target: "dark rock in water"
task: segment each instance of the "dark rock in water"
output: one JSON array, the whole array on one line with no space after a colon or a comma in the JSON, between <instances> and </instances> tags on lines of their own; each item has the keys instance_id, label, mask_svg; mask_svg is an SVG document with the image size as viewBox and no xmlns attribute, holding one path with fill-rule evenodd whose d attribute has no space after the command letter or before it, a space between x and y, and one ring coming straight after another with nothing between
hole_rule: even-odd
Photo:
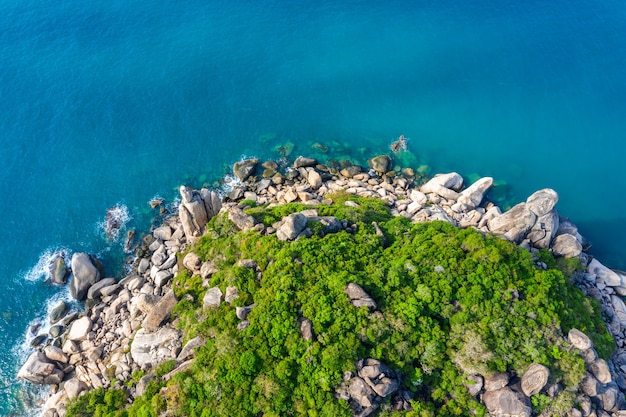
<instances>
[{"instance_id":1,"label":"dark rock in water","mask_svg":"<svg viewBox=\"0 0 626 417\"><path fill-rule=\"evenodd\" d=\"M41 328L42 324L41 322L37 322L37 323L32 324L29 329L29 331L31 335L35 335L39 330Z\"/></svg>"},{"instance_id":2,"label":"dark rock in water","mask_svg":"<svg viewBox=\"0 0 626 417\"><path fill-rule=\"evenodd\" d=\"M101 275L99 270L96 265L92 262L92 257L84 253L75 253L72 257L71 266L72 264L73 277L70 283L70 290L72 297L80 301L84 300L90 287L98 281L100 280Z\"/></svg>"},{"instance_id":3,"label":"dark rock in water","mask_svg":"<svg viewBox=\"0 0 626 417\"><path fill-rule=\"evenodd\" d=\"M117 205L108 209L106 213L104 227L106 235L109 240L114 240L118 238L119 231L124 224L127 219L128 215L126 207Z\"/></svg>"},{"instance_id":4,"label":"dark rock in water","mask_svg":"<svg viewBox=\"0 0 626 417\"><path fill-rule=\"evenodd\" d=\"M58 338L62 334L65 329L65 327L61 325L55 325L51 327L49 331L49 335L53 338Z\"/></svg>"},{"instance_id":5,"label":"dark rock in water","mask_svg":"<svg viewBox=\"0 0 626 417\"><path fill-rule=\"evenodd\" d=\"M341 169L341 173L344 177L351 178L356 175L362 172L362 170L360 166L354 165L352 165Z\"/></svg>"},{"instance_id":6,"label":"dark rock in water","mask_svg":"<svg viewBox=\"0 0 626 417\"><path fill-rule=\"evenodd\" d=\"M385 173L391 170L392 162L391 158L387 155L379 155L369 160L369 164L372 169L378 173Z\"/></svg>"},{"instance_id":7,"label":"dark rock in water","mask_svg":"<svg viewBox=\"0 0 626 417\"><path fill-rule=\"evenodd\" d=\"M136 233L137 232L133 229L127 231L124 248L124 253L130 253L132 250L133 241Z\"/></svg>"},{"instance_id":8,"label":"dark rock in water","mask_svg":"<svg viewBox=\"0 0 626 417\"><path fill-rule=\"evenodd\" d=\"M262 164L263 168L274 171L278 169L278 165L275 161L269 160L267 161L266 161Z\"/></svg>"},{"instance_id":9,"label":"dark rock in water","mask_svg":"<svg viewBox=\"0 0 626 417\"><path fill-rule=\"evenodd\" d=\"M236 162L233 167L233 172L236 177L242 182L248 179L255 171L259 162L260 161L256 158L252 159L247 159L240 161Z\"/></svg>"},{"instance_id":10,"label":"dark rock in water","mask_svg":"<svg viewBox=\"0 0 626 417\"><path fill-rule=\"evenodd\" d=\"M313 167L317 164L317 160L313 158L298 157L294 162L293 166L296 168L307 167Z\"/></svg>"},{"instance_id":11,"label":"dark rock in water","mask_svg":"<svg viewBox=\"0 0 626 417\"><path fill-rule=\"evenodd\" d=\"M68 312L70 307L69 306L65 301L60 301L52 310L49 317L51 325L52 324L54 324L61 320L64 316L65 317Z\"/></svg>"},{"instance_id":12,"label":"dark rock in water","mask_svg":"<svg viewBox=\"0 0 626 417\"><path fill-rule=\"evenodd\" d=\"M48 337L47 334L40 334L34 338L30 343L30 346L34 348L40 346L47 338Z\"/></svg>"},{"instance_id":13,"label":"dark rock in water","mask_svg":"<svg viewBox=\"0 0 626 417\"><path fill-rule=\"evenodd\" d=\"M61 285L66 283L68 277L70 272L62 256L58 255L52 262L51 271L52 281L53 283Z\"/></svg>"}]
</instances>

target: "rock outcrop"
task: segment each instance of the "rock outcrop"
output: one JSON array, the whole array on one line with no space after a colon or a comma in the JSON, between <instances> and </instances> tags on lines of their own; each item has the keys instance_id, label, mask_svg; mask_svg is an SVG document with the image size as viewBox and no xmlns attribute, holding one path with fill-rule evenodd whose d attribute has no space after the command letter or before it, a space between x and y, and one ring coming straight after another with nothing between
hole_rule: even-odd
<instances>
[{"instance_id":1,"label":"rock outcrop","mask_svg":"<svg viewBox=\"0 0 626 417\"><path fill-rule=\"evenodd\" d=\"M87 296L88 289L101 278L100 272L88 254L84 253L75 253L72 257L71 263L72 273L72 278L70 282L70 290L72 297L80 301L84 300Z\"/></svg>"}]
</instances>

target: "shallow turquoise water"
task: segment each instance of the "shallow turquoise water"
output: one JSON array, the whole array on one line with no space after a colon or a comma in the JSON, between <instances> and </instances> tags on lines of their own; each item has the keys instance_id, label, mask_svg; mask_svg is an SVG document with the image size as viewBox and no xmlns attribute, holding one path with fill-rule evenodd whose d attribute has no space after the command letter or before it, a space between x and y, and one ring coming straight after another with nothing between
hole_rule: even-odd
<instances>
[{"instance_id":1,"label":"shallow turquoise water","mask_svg":"<svg viewBox=\"0 0 626 417\"><path fill-rule=\"evenodd\" d=\"M541 187L553 187L561 196L557 209L579 226L604 264L626 269L625 192L626 83L622 74L626 63L626 5L618 1L498 2L497 7L478 1L387 1L252 2L200 1L172 2L111 1L104 3L0 0L0 211L5 229L0 244L0 290L5 296L0 304L0 415L22 415L25 389L13 380L29 323L46 313L46 300L65 291L45 283L44 268L47 254L56 250L93 252L104 258L109 275L120 272L121 242L108 242L99 226L108 207L124 203L131 217L126 227L148 227L152 214L146 202L157 194L171 200L181 182L196 186L215 181L243 154L275 158L274 145L290 141L296 145L294 154L311 154L311 142L329 143L335 155L363 161L386 148L400 133L408 136L416 164L430 164L434 172L455 170L465 175L490 175L507 184L505 193L513 204Z\"/></svg>"}]
</instances>

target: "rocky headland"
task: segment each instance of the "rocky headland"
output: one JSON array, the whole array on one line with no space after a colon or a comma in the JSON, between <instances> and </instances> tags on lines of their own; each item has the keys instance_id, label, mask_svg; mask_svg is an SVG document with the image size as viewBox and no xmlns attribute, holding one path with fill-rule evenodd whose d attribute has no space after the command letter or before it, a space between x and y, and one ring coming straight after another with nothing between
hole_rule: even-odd
<instances>
[{"instance_id":1,"label":"rocky headland","mask_svg":"<svg viewBox=\"0 0 626 417\"><path fill-rule=\"evenodd\" d=\"M206 291L202 305L209 307L232 302L237 296L238 288L229 286L224 293L210 283L217 266L211 261L202 262L198 255L186 249L204 234L206 222L219 213L226 213L239 230L251 230L283 240L301 239L312 235L311 221L323 224L317 233L355 232L355 225L331 216L319 216L316 207L333 203L327 196L339 192L384 200L394 216L403 216L414 222L444 221L460 228L473 228L485 234L496 234L532 252L547 248L555 257L578 258L587 269L575 274L575 284L600 303L604 320L617 345L616 353L607 361L599 358L589 337L574 328L568 333L566 341L584 357L586 372L576 396L576 406L567 411L569 416L626 416L626 303L626 274L608 268L585 252L587 243L574 224L557 213L558 194L552 189L539 190L520 203L505 211L486 198L494 179L487 177L466 185L462 176L454 172L419 179L410 167L394 167L392 156L380 155L371 159L367 167L349 165L339 168L330 168L311 158L300 157L288 166L280 166L273 161L244 160L235 163L234 172L240 183L224 196L215 190L180 187L181 201L177 211L166 217L161 225L144 236L134 252L135 258L131 272L125 277L106 277L98 260L89 254L74 253L69 268L61 260L55 263L59 283L64 283L71 268L70 290L73 297L85 304L85 312L72 312L63 301L53 311L50 318L53 327L35 343L35 349L19 372L19 377L32 383L52 386L52 392L44 407L44 417L65 416L67 401L95 388L126 387L130 399L140 396L152 378L168 379L188 368L194 359L194 351L205 342L200 336L183 343L182 333L170 319L172 311L179 301L172 287L172 279L183 269L201 278ZM491 416L531 416L530 396L540 392L552 399L562 387L548 384L549 369L536 363L521 376L505 372L486 375L475 374L468 390L486 406ZM348 401L355 415L366 416L374 412L387 397L392 398L391 406L399 410L410 409L410 392L400 389L399 378L387 365L371 358L364 358L356 364L356 373L347 372L336 396ZM278 205L293 202L305 203L311 209L288 215L268 228L243 210L250 205ZM376 301L356 284L350 284L345 291L354 306L377 310ZM240 329L244 329L254 304L237 308ZM153 370L160 364L173 359L175 365L166 375L157 376ZM300 329L304 340L313 338L310 320L300 321ZM138 370L146 373L136 384L124 385ZM255 271L255 263L242 258L241 266Z\"/></svg>"}]
</instances>

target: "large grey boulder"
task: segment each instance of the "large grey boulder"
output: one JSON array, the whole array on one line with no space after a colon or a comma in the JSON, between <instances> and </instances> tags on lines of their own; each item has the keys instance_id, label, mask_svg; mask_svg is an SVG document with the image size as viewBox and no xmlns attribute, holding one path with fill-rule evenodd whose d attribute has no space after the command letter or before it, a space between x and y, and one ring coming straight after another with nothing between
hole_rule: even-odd
<instances>
[{"instance_id":1,"label":"large grey boulder","mask_svg":"<svg viewBox=\"0 0 626 417\"><path fill-rule=\"evenodd\" d=\"M177 331L169 327L162 327L156 332L150 333L145 329L138 330L132 342L130 351L133 361L141 368L153 367L166 360L175 359L181 347L181 334Z\"/></svg>"},{"instance_id":2,"label":"large grey boulder","mask_svg":"<svg viewBox=\"0 0 626 417\"><path fill-rule=\"evenodd\" d=\"M595 257L588 265L588 273L596 275L596 280L605 284L605 285L613 287L618 286L626 286L626 282L622 282L621 276L609 268L600 263Z\"/></svg>"},{"instance_id":3,"label":"large grey boulder","mask_svg":"<svg viewBox=\"0 0 626 417\"><path fill-rule=\"evenodd\" d=\"M293 168L311 167L315 167L317 164L317 160L313 158L308 158L300 156L295 160L293 166L295 167Z\"/></svg>"},{"instance_id":4,"label":"large grey boulder","mask_svg":"<svg viewBox=\"0 0 626 417\"><path fill-rule=\"evenodd\" d=\"M555 237L553 241L551 246L551 250L553 255L568 258L572 258L577 257L581 255L583 249L581 244L578 239L574 236L570 234L562 234Z\"/></svg>"},{"instance_id":5,"label":"large grey boulder","mask_svg":"<svg viewBox=\"0 0 626 417\"><path fill-rule=\"evenodd\" d=\"M208 289L203 299L203 305L205 308L210 307L219 307L223 299L223 294L219 287L213 287Z\"/></svg>"},{"instance_id":6,"label":"large grey boulder","mask_svg":"<svg viewBox=\"0 0 626 417\"><path fill-rule=\"evenodd\" d=\"M179 190L181 197L181 203L179 206L179 214L185 235L189 239L193 239L202 235L205 229L206 224L209 219L205 208L205 204L199 192L182 185Z\"/></svg>"},{"instance_id":7,"label":"large grey boulder","mask_svg":"<svg viewBox=\"0 0 626 417\"><path fill-rule=\"evenodd\" d=\"M281 226L276 230L276 235L279 240L292 240L296 238L305 228L307 223L307 218L301 213L294 213L285 217Z\"/></svg>"},{"instance_id":8,"label":"large grey boulder","mask_svg":"<svg viewBox=\"0 0 626 417\"><path fill-rule=\"evenodd\" d=\"M249 178L255 171L259 162L257 158L251 159L246 159L236 162L233 167L233 173L239 180L243 182Z\"/></svg>"},{"instance_id":9,"label":"large grey boulder","mask_svg":"<svg viewBox=\"0 0 626 417\"><path fill-rule=\"evenodd\" d=\"M557 192L551 189L548 188L537 191L527 198L526 203L528 209L532 211L536 216L540 217L549 213L555 206L559 198Z\"/></svg>"},{"instance_id":10,"label":"large grey boulder","mask_svg":"<svg viewBox=\"0 0 626 417\"><path fill-rule=\"evenodd\" d=\"M101 290L106 287L117 283L116 279L112 277L102 279L90 287L87 293L87 299L95 299L101 296Z\"/></svg>"},{"instance_id":11,"label":"large grey boulder","mask_svg":"<svg viewBox=\"0 0 626 417\"><path fill-rule=\"evenodd\" d=\"M355 377L350 380L348 391L350 396L357 404L363 408L368 408L373 405L373 401L376 395L372 389L361 377Z\"/></svg>"},{"instance_id":12,"label":"large grey boulder","mask_svg":"<svg viewBox=\"0 0 626 417\"><path fill-rule=\"evenodd\" d=\"M521 380L521 385L523 393L528 397L538 393L543 389L547 382L549 377L550 373L548 368L542 365L538 364L532 364L524 374Z\"/></svg>"},{"instance_id":13,"label":"large grey boulder","mask_svg":"<svg viewBox=\"0 0 626 417\"><path fill-rule=\"evenodd\" d=\"M538 217L535 223L528 234L527 237L535 248L544 249L549 247L558 229L559 221L559 215L554 209L546 214Z\"/></svg>"},{"instance_id":14,"label":"large grey boulder","mask_svg":"<svg viewBox=\"0 0 626 417\"><path fill-rule=\"evenodd\" d=\"M497 234L503 235L508 239L518 244L528 233L535 224L537 217L527 206L526 203L520 203L509 210L496 217L494 217L488 220L487 225L490 231Z\"/></svg>"},{"instance_id":15,"label":"large grey boulder","mask_svg":"<svg viewBox=\"0 0 626 417\"><path fill-rule=\"evenodd\" d=\"M498 372L484 379L484 385L485 391L493 391L498 390L506 386L509 382L510 377L509 377L508 373L504 372Z\"/></svg>"},{"instance_id":16,"label":"large grey boulder","mask_svg":"<svg viewBox=\"0 0 626 417\"><path fill-rule=\"evenodd\" d=\"M531 408L528 399L522 394L514 391L507 387L505 387L497 390L485 392L482 397L483 402L487 408L491 417L531 417Z\"/></svg>"},{"instance_id":17,"label":"large grey boulder","mask_svg":"<svg viewBox=\"0 0 626 417\"><path fill-rule=\"evenodd\" d=\"M309 319L303 317L299 319L298 318L299 327L301 335L304 341L312 341L314 337L313 332L312 323Z\"/></svg>"},{"instance_id":18,"label":"large grey boulder","mask_svg":"<svg viewBox=\"0 0 626 417\"><path fill-rule=\"evenodd\" d=\"M246 231L251 229L255 227L256 222L253 217L247 214L241 209L237 207L231 207L228 212L228 218L236 225L239 230Z\"/></svg>"},{"instance_id":19,"label":"large grey boulder","mask_svg":"<svg viewBox=\"0 0 626 417\"><path fill-rule=\"evenodd\" d=\"M595 377L599 382L603 384L607 384L612 381L612 377L607 363L604 359L600 358L596 358L589 366L589 370Z\"/></svg>"},{"instance_id":20,"label":"large grey boulder","mask_svg":"<svg viewBox=\"0 0 626 417\"><path fill-rule=\"evenodd\" d=\"M582 351L589 349L593 346L591 341L589 337L585 334L576 328L572 328L568 333L568 342L575 348Z\"/></svg>"},{"instance_id":21,"label":"large grey boulder","mask_svg":"<svg viewBox=\"0 0 626 417\"><path fill-rule=\"evenodd\" d=\"M150 311L142 322L142 327L148 332L153 332L159 329L159 326L170 317L171 312L178 301L173 290L170 289L158 302Z\"/></svg>"},{"instance_id":22,"label":"large grey boulder","mask_svg":"<svg viewBox=\"0 0 626 417\"><path fill-rule=\"evenodd\" d=\"M64 372L55 365L51 360L47 358L43 352L36 351L31 354L19 371L17 377L39 385L49 385L58 384L64 379Z\"/></svg>"},{"instance_id":23,"label":"large grey boulder","mask_svg":"<svg viewBox=\"0 0 626 417\"><path fill-rule=\"evenodd\" d=\"M449 189L458 192L462 189L463 185L463 180L462 176L455 172L440 174L436 174L434 177L421 187L420 191L425 194L435 192L441 187Z\"/></svg>"},{"instance_id":24,"label":"large grey boulder","mask_svg":"<svg viewBox=\"0 0 626 417\"><path fill-rule=\"evenodd\" d=\"M620 391L618 386L615 382L611 382L607 384L602 386L598 391L596 398L600 403L602 409L608 412L613 412L618 410L622 407L624 400L624 395Z\"/></svg>"},{"instance_id":25,"label":"large grey boulder","mask_svg":"<svg viewBox=\"0 0 626 417\"><path fill-rule=\"evenodd\" d=\"M63 383L63 387L68 398L71 399L76 398L83 392L89 390L86 384L77 378L73 378Z\"/></svg>"},{"instance_id":26,"label":"large grey boulder","mask_svg":"<svg viewBox=\"0 0 626 417\"><path fill-rule=\"evenodd\" d=\"M70 282L70 290L72 297L82 302L86 297L89 289L92 285L99 281L101 277L100 272L93 262L91 257L85 253L76 253L72 255L71 265L73 276Z\"/></svg>"},{"instance_id":27,"label":"large grey boulder","mask_svg":"<svg viewBox=\"0 0 626 417\"><path fill-rule=\"evenodd\" d=\"M56 346L50 345L44 348L43 352L46 357L51 361L52 361L64 364L69 362L69 356L63 352L61 348Z\"/></svg>"},{"instance_id":28,"label":"large grey boulder","mask_svg":"<svg viewBox=\"0 0 626 417\"><path fill-rule=\"evenodd\" d=\"M320 188L323 182L322 179L321 175L314 169L309 169L309 170L306 177L311 189L316 190Z\"/></svg>"},{"instance_id":29,"label":"large grey boulder","mask_svg":"<svg viewBox=\"0 0 626 417\"><path fill-rule=\"evenodd\" d=\"M344 291L348 296L352 303L356 307L360 307L365 306L372 310L376 310L377 306L375 302L365 291L362 287L357 284L353 283L349 283Z\"/></svg>"},{"instance_id":30,"label":"large grey boulder","mask_svg":"<svg viewBox=\"0 0 626 417\"><path fill-rule=\"evenodd\" d=\"M213 217L218 214L222 207L222 201L220 196L218 192L203 188L199 191L205 207L206 213L209 219Z\"/></svg>"},{"instance_id":31,"label":"large grey boulder","mask_svg":"<svg viewBox=\"0 0 626 417\"><path fill-rule=\"evenodd\" d=\"M483 177L478 180L471 185L460 193L457 203L466 205L471 209L478 207L481 203L483 199L486 192L492 187L493 183L493 177Z\"/></svg>"},{"instance_id":32,"label":"large grey boulder","mask_svg":"<svg viewBox=\"0 0 626 417\"><path fill-rule=\"evenodd\" d=\"M84 316L72 322L69 328L67 335L67 340L78 341L82 341L87 339L88 335L92 328L92 322L88 316Z\"/></svg>"},{"instance_id":33,"label":"large grey boulder","mask_svg":"<svg viewBox=\"0 0 626 417\"><path fill-rule=\"evenodd\" d=\"M471 375L467 378L467 382L465 385L468 391L471 396L475 396L479 394L482 390L484 383L484 379L481 375L475 374Z\"/></svg>"},{"instance_id":34,"label":"large grey boulder","mask_svg":"<svg viewBox=\"0 0 626 417\"><path fill-rule=\"evenodd\" d=\"M155 238L164 241L170 240L172 237L173 232L172 231L171 227L167 225L163 225L153 230L152 234Z\"/></svg>"},{"instance_id":35,"label":"large grey boulder","mask_svg":"<svg viewBox=\"0 0 626 417\"><path fill-rule=\"evenodd\" d=\"M202 336L196 336L196 337L188 341L182 349L178 355L176 359L178 362L182 362L190 358L195 355L196 349L200 347L205 345L206 342Z\"/></svg>"}]
</instances>

